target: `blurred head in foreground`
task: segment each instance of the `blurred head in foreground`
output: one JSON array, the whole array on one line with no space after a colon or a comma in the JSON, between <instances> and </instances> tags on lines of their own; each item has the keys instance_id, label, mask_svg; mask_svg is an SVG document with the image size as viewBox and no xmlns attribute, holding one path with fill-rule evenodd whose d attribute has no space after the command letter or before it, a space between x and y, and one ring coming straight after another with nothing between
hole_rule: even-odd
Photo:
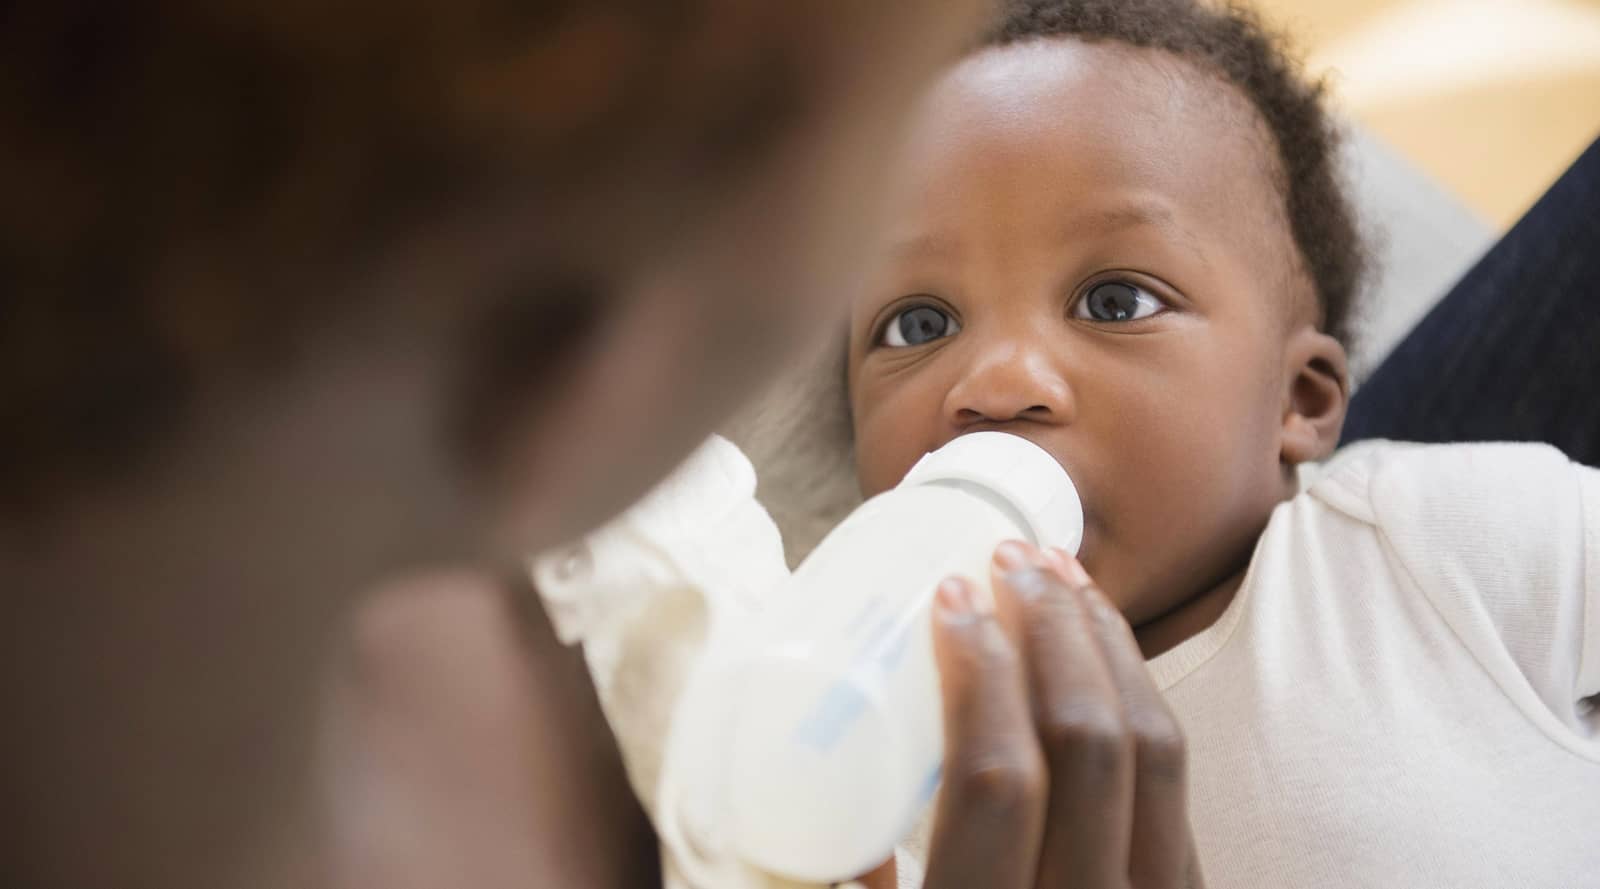
<instances>
[{"instance_id":1,"label":"blurred head in foreground","mask_svg":"<svg viewBox=\"0 0 1600 889\"><path fill-rule=\"evenodd\" d=\"M503 549L552 543L606 517L684 453L738 398L808 338L848 289L867 216L858 210L917 86L970 33L977 4L756 4L736 2L466 3L151 2L109 6L81 2L13 4L0 27L0 292L0 424L7 430L0 472L0 517L35 534L76 503L135 496L201 472L218 500L272 491L305 499L300 519L390 550L458 554L489 538Z\"/></svg>"}]
</instances>

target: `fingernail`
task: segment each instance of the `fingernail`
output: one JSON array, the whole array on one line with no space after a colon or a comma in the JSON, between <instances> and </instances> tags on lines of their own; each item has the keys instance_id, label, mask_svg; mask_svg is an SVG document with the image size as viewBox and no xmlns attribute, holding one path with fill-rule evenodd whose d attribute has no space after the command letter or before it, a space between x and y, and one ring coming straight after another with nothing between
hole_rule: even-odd
<instances>
[{"instance_id":1,"label":"fingernail","mask_svg":"<svg viewBox=\"0 0 1600 889\"><path fill-rule=\"evenodd\" d=\"M1043 557L1047 565L1057 573L1063 580L1067 580L1070 572L1070 556L1063 550L1059 548L1049 548L1042 551Z\"/></svg>"},{"instance_id":2,"label":"fingernail","mask_svg":"<svg viewBox=\"0 0 1600 889\"><path fill-rule=\"evenodd\" d=\"M1025 565L1020 569L1008 572L1004 576L1004 583L1021 599L1027 601L1038 599L1062 588L1061 578L1052 578L1053 571L1034 565Z\"/></svg>"},{"instance_id":3,"label":"fingernail","mask_svg":"<svg viewBox=\"0 0 1600 889\"><path fill-rule=\"evenodd\" d=\"M1005 572L1009 573L1027 567L1032 563L1026 545L1018 541L1005 541L996 548L993 556L995 564Z\"/></svg>"},{"instance_id":4,"label":"fingernail","mask_svg":"<svg viewBox=\"0 0 1600 889\"><path fill-rule=\"evenodd\" d=\"M940 582L936 590L936 601L938 610L942 619L949 623L960 624L975 621L980 615L980 606L970 583L963 578L957 577L950 577Z\"/></svg>"},{"instance_id":5,"label":"fingernail","mask_svg":"<svg viewBox=\"0 0 1600 889\"><path fill-rule=\"evenodd\" d=\"M1054 551L1061 559L1064 578L1071 584L1081 587L1091 585L1091 579L1079 561L1065 550L1055 549Z\"/></svg>"}]
</instances>

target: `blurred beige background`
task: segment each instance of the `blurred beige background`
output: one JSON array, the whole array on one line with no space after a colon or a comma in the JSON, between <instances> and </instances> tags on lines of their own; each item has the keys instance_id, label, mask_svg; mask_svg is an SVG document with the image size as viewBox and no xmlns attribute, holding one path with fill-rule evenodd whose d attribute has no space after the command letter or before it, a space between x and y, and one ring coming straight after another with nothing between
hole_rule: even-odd
<instances>
[{"instance_id":1,"label":"blurred beige background","mask_svg":"<svg viewBox=\"0 0 1600 889\"><path fill-rule=\"evenodd\" d=\"M1255 0L1266 16L1295 39L1312 72L1329 73L1338 105L1430 176L1490 225L1500 230L1510 225L1600 132L1600 0Z\"/></svg>"}]
</instances>

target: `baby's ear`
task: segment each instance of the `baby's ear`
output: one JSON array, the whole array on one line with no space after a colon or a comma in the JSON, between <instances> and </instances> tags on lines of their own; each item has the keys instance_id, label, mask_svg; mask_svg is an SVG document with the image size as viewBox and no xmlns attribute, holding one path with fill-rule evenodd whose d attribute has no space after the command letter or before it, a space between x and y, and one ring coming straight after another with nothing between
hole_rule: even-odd
<instances>
[{"instance_id":1,"label":"baby's ear","mask_svg":"<svg viewBox=\"0 0 1600 889\"><path fill-rule=\"evenodd\" d=\"M1324 458L1334 451L1340 436L1349 398L1347 355L1343 344L1308 324L1292 333L1286 345L1285 362L1287 387L1280 445L1280 459L1286 465L1295 465Z\"/></svg>"}]
</instances>

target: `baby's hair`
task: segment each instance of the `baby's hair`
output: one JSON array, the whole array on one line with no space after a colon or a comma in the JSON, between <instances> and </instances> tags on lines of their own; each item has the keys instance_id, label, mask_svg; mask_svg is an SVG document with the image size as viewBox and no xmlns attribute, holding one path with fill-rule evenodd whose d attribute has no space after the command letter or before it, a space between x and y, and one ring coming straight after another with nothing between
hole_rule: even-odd
<instances>
[{"instance_id":1,"label":"baby's hair","mask_svg":"<svg viewBox=\"0 0 1600 889\"><path fill-rule=\"evenodd\" d=\"M1283 173L1280 183L1291 231L1322 308L1321 329L1347 344L1350 314L1368 265L1368 255L1338 173L1339 133L1323 106L1324 84L1305 79L1282 38L1266 28L1254 11L1234 3L1211 4L1188 0L1014 0L1006 5L997 26L986 36L985 45L1004 46L1036 39L1068 37L1088 42L1113 42L1164 51L1220 75L1253 105L1273 137Z\"/></svg>"}]
</instances>

